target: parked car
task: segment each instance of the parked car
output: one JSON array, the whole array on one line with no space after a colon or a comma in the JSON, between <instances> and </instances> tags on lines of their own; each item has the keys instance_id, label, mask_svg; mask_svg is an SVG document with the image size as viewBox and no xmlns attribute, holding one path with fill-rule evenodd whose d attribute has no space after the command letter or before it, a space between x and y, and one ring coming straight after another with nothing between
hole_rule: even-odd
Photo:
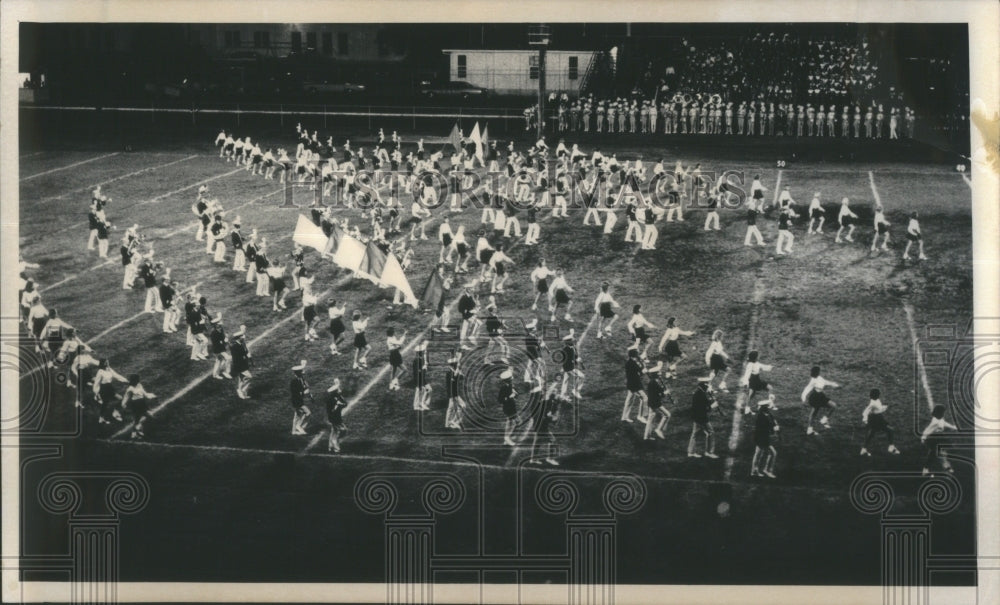
<instances>
[{"instance_id":1,"label":"parked car","mask_svg":"<svg viewBox=\"0 0 1000 605\"><path fill-rule=\"evenodd\" d=\"M361 93L366 90L365 85L356 83L327 80L308 80L303 82L303 88L306 92L313 93L339 93L344 94Z\"/></svg>"},{"instance_id":2,"label":"parked car","mask_svg":"<svg viewBox=\"0 0 1000 605\"><path fill-rule=\"evenodd\" d=\"M420 92L425 98L443 97L469 99L473 97L481 98L487 96L488 92L487 89L473 85L467 82L459 81L453 81L437 84L435 84L425 81L421 83Z\"/></svg>"}]
</instances>

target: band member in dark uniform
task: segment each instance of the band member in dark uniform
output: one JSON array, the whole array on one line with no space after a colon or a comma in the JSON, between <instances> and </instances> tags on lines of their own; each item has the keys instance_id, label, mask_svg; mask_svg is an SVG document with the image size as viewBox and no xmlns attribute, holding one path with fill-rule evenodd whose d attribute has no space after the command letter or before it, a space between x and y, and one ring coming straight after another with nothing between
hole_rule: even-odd
<instances>
[{"instance_id":1,"label":"band member in dark uniform","mask_svg":"<svg viewBox=\"0 0 1000 605\"><path fill-rule=\"evenodd\" d=\"M448 406L445 417L445 428L461 430L466 404L462 396L462 382L464 375L459 367L460 357L460 352L456 352L448 361L448 371L446 377L446 386L448 398Z\"/></svg>"},{"instance_id":2,"label":"band member in dark uniform","mask_svg":"<svg viewBox=\"0 0 1000 605\"><path fill-rule=\"evenodd\" d=\"M541 406L540 412L534 424L533 437L529 462L535 464L541 464L542 458L539 454L541 448L545 447L544 461L549 465L558 466L557 456L558 450L555 437L554 428L559 418L561 405L566 401L557 395L557 383L552 383L548 388Z\"/></svg>"},{"instance_id":3,"label":"band member in dark uniform","mask_svg":"<svg viewBox=\"0 0 1000 605\"><path fill-rule=\"evenodd\" d=\"M397 337L395 334L395 328L389 327L386 332L386 344L388 352L388 358L390 373L389 391L400 390L399 377L403 372L403 361L401 353L401 348L406 341L407 330Z\"/></svg>"},{"instance_id":4,"label":"band member in dark uniform","mask_svg":"<svg viewBox=\"0 0 1000 605\"><path fill-rule=\"evenodd\" d=\"M340 439L347 432L347 428L343 420L342 414L347 405L341 391L341 386L339 378L335 378L332 385L327 389L326 396L326 404L327 418L330 425L330 431L328 441L328 451L332 451L336 453L340 453Z\"/></svg>"},{"instance_id":5,"label":"band member in dark uniform","mask_svg":"<svg viewBox=\"0 0 1000 605\"><path fill-rule=\"evenodd\" d=\"M305 427L305 422L311 413L306 403L306 396L312 401L312 395L310 391L309 386L303 375L306 364L306 360L301 360L299 364L291 368L293 372L293 376L290 382L290 386L291 406L293 410L293 420L291 433L294 435L302 435L306 434Z\"/></svg>"},{"instance_id":6,"label":"band member in dark uniform","mask_svg":"<svg viewBox=\"0 0 1000 605\"><path fill-rule=\"evenodd\" d=\"M228 350L228 338L222 324L222 315L220 311L212 320L211 325L210 342L211 352L215 357L215 361L212 374L213 378L220 379L231 379L230 371L231 361L231 357Z\"/></svg>"},{"instance_id":7,"label":"band member in dark uniform","mask_svg":"<svg viewBox=\"0 0 1000 605\"><path fill-rule=\"evenodd\" d=\"M500 385L498 397L505 419L504 444L508 446L514 446L516 445L512 438L517 421L517 412L516 397L517 393L513 386L513 374L512 370L508 368L500 374Z\"/></svg>"},{"instance_id":8,"label":"band member in dark uniform","mask_svg":"<svg viewBox=\"0 0 1000 605\"><path fill-rule=\"evenodd\" d=\"M688 457L701 458L701 454L696 453L696 438L699 433L703 433L705 437L705 451L704 456L711 458L719 458L714 452L714 430L709 419L709 412L718 408L718 404L715 400L708 382L703 380L699 384L692 397L691 415L693 422L692 431L689 441L687 452Z\"/></svg>"},{"instance_id":9,"label":"band member in dark uniform","mask_svg":"<svg viewBox=\"0 0 1000 605\"><path fill-rule=\"evenodd\" d=\"M771 440L780 428L772 414L772 409L774 402L773 394L760 402L756 416L754 428L754 434L755 451L751 466L751 477L764 476L772 479L777 478L773 472L776 459L776 450Z\"/></svg>"},{"instance_id":10,"label":"band member in dark uniform","mask_svg":"<svg viewBox=\"0 0 1000 605\"><path fill-rule=\"evenodd\" d=\"M246 271L246 255L244 249L244 240L241 231L241 221L240 217L236 217L233 222L230 233L230 237L234 250L234 258L232 270L242 273Z\"/></svg>"},{"instance_id":11,"label":"band member in dark uniform","mask_svg":"<svg viewBox=\"0 0 1000 605\"><path fill-rule=\"evenodd\" d=\"M651 440L653 431L660 439L665 439L664 431L671 417L671 413L667 406L675 404L670 391L663 382L658 371L649 373L649 378L646 391L648 411L644 435L644 440Z\"/></svg>"},{"instance_id":12,"label":"band member in dark uniform","mask_svg":"<svg viewBox=\"0 0 1000 605\"><path fill-rule=\"evenodd\" d=\"M574 331L571 329L569 334L563 337L563 346L560 351L560 355L562 359L562 366L560 396L565 398L571 377L575 379L572 395L578 399L582 397L581 390L584 378L583 365L578 353L574 339Z\"/></svg>"},{"instance_id":13,"label":"band member in dark uniform","mask_svg":"<svg viewBox=\"0 0 1000 605\"><path fill-rule=\"evenodd\" d=\"M232 336L230 340L231 368L232 372L236 377L237 384L236 389L237 396L241 399L250 399L248 391L252 376L250 370L252 357L245 339L246 331L246 325L241 325L239 329Z\"/></svg>"},{"instance_id":14,"label":"band member in dark uniform","mask_svg":"<svg viewBox=\"0 0 1000 605\"><path fill-rule=\"evenodd\" d=\"M412 365L415 389L413 404L414 411L426 411L430 409L429 405L431 390L431 385L428 379L428 374L427 341L425 340L416 345L416 353Z\"/></svg>"}]
</instances>

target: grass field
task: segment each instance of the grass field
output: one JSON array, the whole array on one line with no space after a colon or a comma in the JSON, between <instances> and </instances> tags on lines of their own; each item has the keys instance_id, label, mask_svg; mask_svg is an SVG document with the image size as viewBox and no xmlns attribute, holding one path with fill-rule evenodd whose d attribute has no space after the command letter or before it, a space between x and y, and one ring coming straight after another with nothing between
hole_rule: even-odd
<instances>
[{"instance_id":1,"label":"grass field","mask_svg":"<svg viewBox=\"0 0 1000 605\"><path fill-rule=\"evenodd\" d=\"M575 329L587 374L582 398L559 426L560 472L575 473L587 493L616 472L638 474L646 484L647 502L638 513L619 519L619 581L627 583L878 583L879 519L856 512L847 493L852 480L865 470L920 471L922 455L918 434L928 420L928 401L948 403L948 372L931 369L921 376L912 339L929 324L965 326L972 313L971 187L951 166L924 162L797 162L778 169L773 158L788 154L781 145L653 144L633 136L600 145L623 160L642 154L649 166L659 154L710 170L759 173L771 199L780 186L789 186L802 217L814 191L822 192L829 221L824 235L806 235L803 218L796 221L794 254L775 258L776 220L761 221L767 248L744 248L743 210L722 210L722 232L703 232L704 211L690 208L683 223L661 224L657 251L641 251L623 241L624 218L610 237L581 224L583 211L575 208L568 220L543 220L541 246L513 248L514 272L498 302L504 316L528 321L533 290L527 276L539 256L564 269L577 292L573 320L549 325L551 336ZM383 328L408 329L408 353L433 315L408 308L387 308L393 292L350 277L311 251L306 264L316 271L318 290L371 314L369 371L351 371L351 354L330 357L327 339L303 343L296 292L279 313L226 265L216 265L194 238L195 223L189 209L200 183L269 241L270 258L287 261L298 211L280 208L282 188L218 159L206 131L202 141L153 151L25 151L20 160L20 248L49 308L54 308L122 374L141 373L144 386L159 397L145 442L129 442L127 425L99 426L94 408L77 415L57 369L34 371L30 349L22 347L22 408L26 415L40 398L45 405L39 421L43 432L83 432L66 443L65 457L32 466L29 476L51 466L133 470L147 477L153 490L148 509L123 523L123 580L381 580L382 518L361 513L353 501L354 482L367 471L449 470L479 488L477 504L441 520L438 552L505 552L541 552L563 541L561 519L526 506L523 544L515 536L518 487L529 490L550 470L526 465L530 447L504 448L497 434L459 437L443 432L445 342L432 351L433 408L419 419L411 409L412 388L389 393ZM251 401L237 399L232 382L212 380L210 362L190 362L182 334L161 334L159 315L142 314L143 291L123 291L114 233L108 263L85 250L88 190L98 182L113 199L107 216L122 229L136 222L177 280L197 286L231 332L245 323L255 361ZM704 370L703 353L717 327L735 364L727 382L735 388L748 350L756 347L771 371L781 432L776 481L750 479L752 417L734 413L738 389L720 396L720 414L715 422L718 460L686 458L690 396ZM625 321L632 304L642 304L656 343L668 315L696 334L682 341L687 358L670 384L676 400L666 440L642 441L642 426L619 422L624 395ZM798 399L814 363L841 386L830 394L840 404L828 432L806 436L807 409ZM868 389L881 388L901 456L890 457L879 440L871 458L859 458ZM302 358L309 361L306 375L317 395L309 436L289 435L288 369ZM334 377L341 378L349 405L342 455L327 454L321 396ZM935 548L963 554L974 547L974 508L968 496L957 511L935 525ZM590 307L602 281L612 282L623 314L611 339L595 340ZM418 295L437 258L437 210L407 274ZM919 210L929 261L902 261L907 214ZM893 226L891 252L869 253L872 207L879 200ZM853 243L833 243L837 203L845 195L862 219ZM451 218L474 238L480 211L472 209ZM496 416L494 376L489 375L480 393ZM963 484L972 484L972 466L955 464ZM364 224L359 211L342 209L354 223ZM722 500L731 505L727 516L716 513ZM944 582L973 581L957 574Z\"/></svg>"}]
</instances>

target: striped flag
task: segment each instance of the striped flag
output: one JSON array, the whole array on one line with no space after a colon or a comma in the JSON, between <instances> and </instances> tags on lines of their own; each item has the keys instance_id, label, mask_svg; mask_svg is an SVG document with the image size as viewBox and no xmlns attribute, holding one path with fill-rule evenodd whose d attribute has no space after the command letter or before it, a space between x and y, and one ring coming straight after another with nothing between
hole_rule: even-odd
<instances>
[{"instance_id":1,"label":"striped flag","mask_svg":"<svg viewBox=\"0 0 1000 605\"><path fill-rule=\"evenodd\" d=\"M448 138L448 142L452 144L456 152L461 152L462 148L462 144L463 138L457 122L456 122Z\"/></svg>"},{"instance_id":2,"label":"striped flag","mask_svg":"<svg viewBox=\"0 0 1000 605\"><path fill-rule=\"evenodd\" d=\"M296 243L316 249L328 257L337 265L353 271L355 275L369 280L382 287L392 287L398 289L403 294L405 303L415 308L418 304L401 267L395 256L382 250L372 242L365 244L348 234L338 225L334 224L329 238L307 217L300 214L293 238Z\"/></svg>"},{"instance_id":3,"label":"striped flag","mask_svg":"<svg viewBox=\"0 0 1000 605\"><path fill-rule=\"evenodd\" d=\"M331 227L331 232L326 244L326 248L322 251L326 254L332 255L338 248L341 241L346 235L342 227L338 224L334 222Z\"/></svg>"},{"instance_id":4,"label":"striped flag","mask_svg":"<svg viewBox=\"0 0 1000 605\"><path fill-rule=\"evenodd\" d=\"M444 281L437 270L434 270L425 285L421 299L421 306L430 309L436 309L444 293Z\"/></svg>"},{"instance_id":5,"label":"striped flag","mask_svg":"<svg viewBox=\"0 0 1000 605\"><path fill-rule=\"evenodd\" d=\"M360 267L361 271L377 278L383 274L387 261L387 253L374 244L371 240L367 245L364 256L361 262Z\"/></svg>"}]
</instances>

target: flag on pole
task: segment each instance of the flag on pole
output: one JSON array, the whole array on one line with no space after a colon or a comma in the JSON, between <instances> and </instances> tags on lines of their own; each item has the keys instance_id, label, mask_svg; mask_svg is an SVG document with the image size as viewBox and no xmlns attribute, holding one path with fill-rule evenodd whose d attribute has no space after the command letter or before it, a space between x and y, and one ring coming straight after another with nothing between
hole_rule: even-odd
<instances>
[{"instance_id":1,"label":"flag on pole","mask_svg":"<svg viewBox=\"0 0 1000 605\"><path fill-rule=\"evenodd\" d=\"M470 135L469 140L475 144L475 155L480 162L483 163L483 145L478 123L477 121Z\"/></svg>"},{"instance_id":2,"label":"flag on pole","mask_svg":"<svg viewBox=\"0 0 1000 605\"><path fill-rule=\"evenodd\" d=\"M456 152L460 152L462 148L462 142L463 138L457 122L456 122L448 138L448 142L455 148Z\"/></svg>"},{"instance_id":3,"label":"flag on pole","mask_svg":"<svg viewBox=\"0 0 1000 605\"><path fill-rule=\"evenodd\" d=\"M397 288L403 294L405 303L415 308L419 303L409 285L401 266L395 256L380 249L372 242L366 244L347 234L339 225L333 224L330 237L325 235L321 227L315 226L309 218L299 214L297 225L293 237L293 242L316 249L332 260L337 265L353 271L357 277L365 278L380 286Z\"/></svg>"},{"instance_id":4,"label":"flag on pole","mask_svg":"<svg viewBox=\"0 0 1000 605\"><path fill-rule=\"evenodd\" d=\"M362 271L361 263L365 255L365 245L354 237L345 234L340 240L338 247L333 251L332 261L336 264L351 270L363 277L371 279L373 277Z\"/></svg>"},{"instance_id":5,"label":"flag on pole","mask_svg":"<svg viewBox=\"0 0 1000 605\"><path fill-rule=\"evenodd\" d=\"M383 271L380 276L380 282L388 286L393 287L400 291L404 297L404 302L414 308L418 307L418 301L414 295L401 266L393 254L389 254L386 258Z\"/></svg>"},{"instance_id":6,"label":"flag on pole","mask_svg":"<svg viewBox=\"0 0 1000 605\"><path fill-rule=\"evenodd\" d=\"M297 223L293 237L293 241L301 245L313 248L321 252L325 252L327 245L327 237L323 232L322 228L316 225L308 218L302 215L299 215Z\"/></svg>"},{"instance_id":7,"label":"flag on pole","mask_svg":"<svg viewBox=\"0 0 1000 605\"><path fill-rule=\"evenodd\" d=\"M326 254L332 255L338 248L341 241L346 234L342 227L334 221L331 226L331 232L326 244L326 248L322 251Z\"/></svg>"},{"instance_id":8,"label":"flag on pole","mask_svg":"<svg viewBox=\"0 0 1000 605\"><path fill-rule=\"evenodd\" d=\"M421 306L430 309L436 309L439 304L444 293L444 281L437 270L434 270L425 285L421 299Z\"/></svg>"},{"instance_id":9,"label":"flag on pole","mask_svg":"<svg viewBox=\"0 0 1000 605\"><path fill-rule=\"evenodd\" d=\"M360 265L360 270L377 278L383 274L387 260L387 254L372 241L367 244L364 256Z\"/></svg>"}]
</instances>

